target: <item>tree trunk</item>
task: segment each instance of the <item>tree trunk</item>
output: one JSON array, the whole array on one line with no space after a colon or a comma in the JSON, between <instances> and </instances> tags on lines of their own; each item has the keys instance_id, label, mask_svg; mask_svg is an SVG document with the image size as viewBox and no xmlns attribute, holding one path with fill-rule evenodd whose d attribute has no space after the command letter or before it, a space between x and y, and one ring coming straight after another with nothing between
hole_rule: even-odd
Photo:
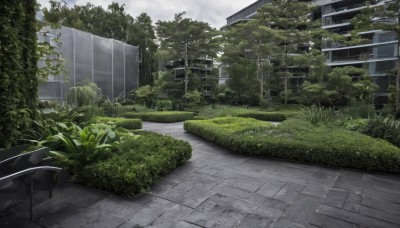
<instances>
[{"instance_id":1,"label":"tree trunk","mask_svg":"<svg viewBox=\"0 0 400 228\"><path fill-rule=\"evenodd\" d=\"M395 106L397 112L400 108L399 105L400 107L400 56L398 53L397 59L398 57L397 64L397 69L396 86L396 101ZM399 47L398 45L398 49L399 51Z\"/></svg>"},{"instance_id":2,"label":"tree trunk","mask_svg":"<svg viewBox=\"0 0 400 228\"><path fill-rule=\"evenodd\" d=\"M185 60L185 83L184 94L188 93L187 92L188 86L188 53L187 55L188 49L188 45L186 41L185 46L185 56L184 54Z\"/></svg>"},{"instance_id":3,"label":"tree trunk","mask_svg":"<svg viewBox=\"0 0 400 228\"><path fill-rule=\"evenodd\" d=\"M288 53L287 49L287 45L285 45L284 56L284 60L285 74L284 87L285 85L284 89L285 99L285 104L289 103L288 102L288 74L287 57Z\"/></svg>"},{"instance_id":4,"label":"tree trunk","mask_svg":"<svg viewBox=\"0 0 400 228\"><path fill-rule=\"evenodd\" d=\"M260 93L259 97L260 101L260 107L264 106L263 105L263 80L260 64L260 58L258 58L257 61L257 78L261 79L260 80Z\"/></svg>"}]
</instances>

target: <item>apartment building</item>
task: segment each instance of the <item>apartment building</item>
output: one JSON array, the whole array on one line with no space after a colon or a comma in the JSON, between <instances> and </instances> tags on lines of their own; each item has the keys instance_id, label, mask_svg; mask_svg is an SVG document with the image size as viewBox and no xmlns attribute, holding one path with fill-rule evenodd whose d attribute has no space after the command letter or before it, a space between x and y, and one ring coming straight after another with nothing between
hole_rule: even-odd
<instances>
[{"instance_id":1,"label":"apartment building","mask_svg":"<svg viewBox=\"0 0 400 228\"><path fill-rule=\"evenodd\" d=\"M398 40L395 32L391 32L378 30L371 30L360 34L366 41L359 45L353 46L346 46L340 43L330 42L324 43L322 50L325 54L327 59L326 64L331 67L353 66L358 67L366 67L375 83L379 85L380 89L376 94L376 103L384 103L387 96L387 90L389 83L389 78L386 73L390 70L395 69L399 52L397 44ZM326 29L332 32L343 34L349 33L353 28L350 21L354 16L361 12L361 10L367 7L366 0L314 0L313 3L319 6L318 10L313 14L314 18L322 18L322 28ZM244 22L251 19L257 13L257 9L271 2L273 0L259 0L247 7L228 17L226 25L220 29L224 29L237 23ZM371 3L371 7L380 6L392 0L376 0Z\"/></svg>"},{"instance_id":2,"label":"apartment building","mask_svg":"<svg viewBox=\"0 0 400 228\"><path fill-rule=\"evenodd\" d=\"M322 50L325 54L327 58L327 65L331 67L351 66L360 67L366 67L375 83L379 85L380 89L376 94L376 103L383 103L387 94L387 90L389 83L389 78L386 73L390 70L395 69L399 51L396 47L398 42L396 33L392 32L377 30L371 30L359 34L366 40L362 44L354 46L346 46L340 43L330 42L325 43ZM361 10L367 7L367 3L363 0L327 0L316 2L321 6L322 18L322 28L326 29L332 32L343 34L349 33L353 28L350 21L354 16L361 12ZM387 0L377 0L371 2L371 7L381 6L388 2Z\"/></svg>"},{"instance_id":3,"label":"apartment building","mask_svg":"<svg viewBox=\"0 0 400 228\"><path fill-rule=\"evenodd\" d=\"M196 58L198 59L189 59L188 62L189 77L189 81L193 80L196 76L200 80L202 91L201 91L204 97L209 97L213 95L213 92L217 83L216 78L212 75L216 75L214 72L213 60L206 58L202 59ZM184 59L179 59L181 60L172 61L166 64L164 68L172 72L174 76L175 82L184 81L185 79L185 64ZM181 90L176 89L177 97L181 97L183 95ZM167 92L171 93L175 93L173 89L172 89Z\"/></svg>"}]
</instances>

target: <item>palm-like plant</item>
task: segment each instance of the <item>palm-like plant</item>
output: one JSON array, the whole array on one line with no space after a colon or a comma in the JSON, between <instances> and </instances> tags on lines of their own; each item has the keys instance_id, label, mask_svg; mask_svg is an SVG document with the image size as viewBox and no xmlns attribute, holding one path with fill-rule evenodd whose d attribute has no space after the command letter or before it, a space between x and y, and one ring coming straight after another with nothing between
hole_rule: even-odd
<instances>
[{"instance_id":1,"label":"palm-like plant","mask_svg":"<svg viewBox=\"0 0 400 228\"><path fill-rule=\"evenodd\" d=\"M81 167L100 161L104 160L111 156L112 152L118 148L116 143L113 142L115 135L106 130L101 129L97 129L89 127L85 127L84 129L79 131L78 137L64 133L59 133L55 135L50 137L51 140L58 141L63 145L65 152L57 151L51 151L51 153L74 161L78 162Z\"/></svg>"}]
</instances>

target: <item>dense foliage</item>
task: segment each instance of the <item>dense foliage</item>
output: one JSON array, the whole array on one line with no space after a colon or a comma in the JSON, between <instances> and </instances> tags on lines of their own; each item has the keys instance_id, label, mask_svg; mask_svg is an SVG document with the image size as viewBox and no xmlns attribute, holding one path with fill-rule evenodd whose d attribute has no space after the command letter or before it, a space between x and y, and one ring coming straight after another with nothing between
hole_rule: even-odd
<instances>
[{"instance_id":1,"label":"dense foliage","mask_svg":"<svg viewBox=\"0 0 400 228\"><path fill-rule=\"evenodd\" d=\"M120 127L129 130L134 130L141 129L142 127L142 121L139 119L121 118L102 117L96 117L92 120L96 121L109 124L116 125L116 127Z\"/></svg>"},{"instance_id":2,"label":"dense foliage","mask_svg":"<svg viewBox=\"0 0 400 228\"><path fill-rule=\"evenodd\" d=\"M13 144L16 144L18 139L21 137L23 131L29 127L30 123L30 117L28 109L34 109L37 105L38 83L36 76L37 70L36 39L37 41L36 26L36 1L26 1L18 0L16 1L3 1L0 5L0 103L0 147L9 147Z\"/></svg>"},{"instance_id":3,"label":"dense foliage","mask_svg":"<svg viewBox=\"0 0 400 228\"><path fill-rule=\"evenodd\" d=\"M184 125L185 130L195 134L235 152L281 158L292 160L318 163L318 164L339 166L359 169L392 172L400 172L400 149L383 140L377 139L355 132L338 128L317 127L307 122L299 120L287 120L275 127L269 126L262 122L256 120L231 117L206 120L196 120L186 121Z\"/></svg>"},{"instance_id":4,"label":"dense foliage","mask_svg":"<svg viewBox=\"0 0 400 228\"><path fill-rule=\"evenodd\" d=\"M249 111L251 112L246 112L238 114L237 116L240 117L245 117L257 119L257 120L270 121L282 122L282 121L286 120L286 116L284 113L276 112L269 112L253 111Z\"/></svg>"},{"instance_id":5,"label":"dense foliage","mask_svg":"<svg viewBox=\"0 0 400 228\"><path fill-rule=\"evenodd\" d=\"M120 116L127 118L136 118L140 119L144 121L156 122L167 123L178 122L193 119L193 114L192 112L172 111L166 111L164 112L154 112L138 113L130 112L124 113Z\"/></svg>"},{"instance_id":6,"label":"dense foliage","mask_svg":"<svg viewBox=\"0 0 400 228\"><path fill-rule=\"evenodd\" d=\"M189 143L167 136L148 132L135 132L135 135L139 135L138 139L127 137L121 141L120 146L121 154L114 154L111 159L85 167L84 171L78 179L81 183L125 196L132 196L145 190L155 183L174 169L183 164L191 157L191 147Z\"/></svg>"}]
</instances>

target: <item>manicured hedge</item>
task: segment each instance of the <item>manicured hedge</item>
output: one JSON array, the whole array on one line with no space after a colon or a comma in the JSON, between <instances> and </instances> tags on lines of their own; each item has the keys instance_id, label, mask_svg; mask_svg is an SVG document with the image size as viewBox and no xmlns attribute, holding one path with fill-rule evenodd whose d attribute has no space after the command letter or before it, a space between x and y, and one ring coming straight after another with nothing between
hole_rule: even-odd
<instances>
[{"instance_id":1,"label":"manicured hedge","mask_svg":"<svg viewBox=\"0 0 400 228\"><path fill-rule=\"evenodd\" d=\"M177 167L185 163L191 156L192 149L189 143L168 136L150 132L139 131L134 133L140 137L136 139L123 139L120 144L121 154L115 154L108 160L85 167L83 171L77 179L83 184L129 197L146 190L152 185L165 176Z\"/></svg>"},{"instance_id":2,"label":"manicured hedge","mask_svg":"<svg viewBox=\"0 0 400 228\"><path fill-rule=\"evenodd\" d=\"M118 127L124 128L130 130L134 130L141 129L142 127L142 121L139 119L118 118L105 117L95 117L93 120L93 122L97 122L96 121L104 123L108 123L112 122L113 123Z\"/></svg>"},{"instance_id":3,"label":"manicured hedge","mask_svg":"<svg viewBox=\"0 0 400 228\"><path fill-rule=\"evenodd\" d=\"M299 120L287 120L275 127L262 124L266 122L249 119L245 119L237 117L227 117L208 120L196 120L186 121L184 125L185 130L224 147L232 151L237 152L254 155L260 155L287 159L291 160L311 162L320 164L347 167L359 169L392 172L400 172L400 149L389 143L380 139L375 139L365 135L356 132L334 127L330 128L322 126L315 126L307 122Z\"/></svg>"},{"instance_id":4,"label":"manicured hedge","mask_svg":"<svg viewBox=\"0 0 400 228\"><path fill-rule=\"evenodd\" d=\"M152 112L138 113L130 112L124 113L120 116L127 118L137 118L146 121L154 122L167 123L177 122L194 119L193 118L193 113L191 112L171 111L163 111L161 112Z\"/></svg>"},{"instance_id":5,"label":"manicured hedge","mask_svg":"<svg viewBox=\"0 0 400 228\"><path fill-rule=\"evenodd\" d=\"M286 120L286 115L282 113L276 112L270 112L254 111L251 111L247 112L241 113L236 116L241 117L245 117L257 119L257 120L268 121L282 122L282 121Z\"/></svg>"},{"instance_id":6,"label":"manicured hedge","mask_svg":"<svg viewBox=\"0 0 400 228\"><path fill-rule=\"evenodd\" d=\"M193 119L196 120L206 120L211 118L204 116L203 116L194 116Z\"/></svg>"}]
</instances>

